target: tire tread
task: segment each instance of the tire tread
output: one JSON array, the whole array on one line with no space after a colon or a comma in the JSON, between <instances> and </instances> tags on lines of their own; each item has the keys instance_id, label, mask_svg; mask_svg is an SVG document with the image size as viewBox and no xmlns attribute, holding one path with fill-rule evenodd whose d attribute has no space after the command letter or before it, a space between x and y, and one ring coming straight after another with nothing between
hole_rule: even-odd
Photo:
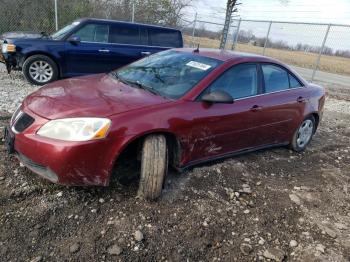
<instances>
[{"instance_id":1,"label":"tire tread","mask_svg":"<svg viewBox=\"0 0 350 262\"><path fill-rule=\"evenodd\" d=\"M167 171L167 149L166 138L162 135L150 135L145 139L142 150L141 176L138 194L141 197L148 199L153 200L159 197L161 193L163 184Z\"/></svg>"}]
</instances>

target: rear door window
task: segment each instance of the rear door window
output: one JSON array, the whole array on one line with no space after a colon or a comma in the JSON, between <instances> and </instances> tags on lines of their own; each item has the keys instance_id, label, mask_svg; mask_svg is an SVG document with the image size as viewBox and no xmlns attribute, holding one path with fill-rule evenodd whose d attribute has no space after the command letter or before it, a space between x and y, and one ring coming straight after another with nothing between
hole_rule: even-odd
<instances>
[{"instance_id":1,"label":"rear door window","mask_svg":"<svg viewBox=\"0 0 350 262\"><path fill-rule=\"evenodd\" d=\"M264 77L265 88L265 92L268 93L280 91L284 90L289 89L289 79L288 72L280 67L270 64L264 64L266 65L262 65L262 69Z\"/></svg>"},{"instance_id":2,"label":"rear door window","mask_svg":"<svg viewBox=\"0 0 350 262\"><path fill-rule=\"evenodd\" d=\"M164 29L150 28L148 30L149 43L151 46L172 47L181 47L181 35L179 32L175 31L169 31Z\"/></svg>"},{"instance_id":3,"label":"rear door window","mask_svg":"<svg viewBox=\"0 0 350 262\"><path fill-rule=\"evenodd\" d=\"M79 36L81 40L81 41L90 42L97 42L104 43L108 42L108 36L109 26L104 24L87 24L77 31L74 35Z\"/></svg>"},{"instance_id":4,"label":"rear door window","mask_svg":"<svg viewBox=\"0 0 350 262\"><path fill-rule=\"evenodd\" d=\"M141 44L140 39L140 34L139 27L137 26L131 26L115 25L111 25L110 36L110 41L111 43L124 44L139 45Z\"/></svg>"}]
</instances>

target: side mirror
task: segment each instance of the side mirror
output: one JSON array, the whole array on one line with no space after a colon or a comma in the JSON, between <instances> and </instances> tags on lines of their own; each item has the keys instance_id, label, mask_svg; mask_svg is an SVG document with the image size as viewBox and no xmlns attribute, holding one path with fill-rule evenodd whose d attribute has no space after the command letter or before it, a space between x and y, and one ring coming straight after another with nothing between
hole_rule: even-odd
<instances>
[{"instance_id":1,"label":"side mirror","mask_svg":"<svg viewBox=\"0 0 350 262\"><path fill-rule=\"evenodd\" d=\"M208 103L223 103L232 104L234 101L233 97L231 95L224 91L217 90L207 94L203 95L201 100Z\"/></svg>"},{"instance_id":2,"label":"side mirror","mask_svg":"<svg viewBox=\"0 0 350 262\"><path fill-rule=\"evenodd\" d=\"M76 45L81 42L81 38L79 36L73 35L71 36L66 40L72 44Z\"/></svg>"}]
</instances>

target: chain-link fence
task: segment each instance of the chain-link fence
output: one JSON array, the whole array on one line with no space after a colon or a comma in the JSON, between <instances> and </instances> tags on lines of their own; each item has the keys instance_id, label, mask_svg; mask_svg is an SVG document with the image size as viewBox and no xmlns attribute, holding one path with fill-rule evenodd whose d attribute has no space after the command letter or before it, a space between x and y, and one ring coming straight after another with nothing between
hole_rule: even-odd
<instances>
[{"instance_id":1,"label":"chain-link fence","mask_svg":"<svg viewBox=\"0 0 350 262\"><path fill-rule=\"evenodd\" d=\"M311 23L247 20L232 20L225 47L225 49L233 50L269 56L275 58L293 66L305 77L309 80L327 81L350 86L350 25L321 24ZM203 47L214 48L219 48L223 24L209 22L197 19L195 19L193 25L192 34L185 36L187 45L192 46L199 44ZM335 80L338 76L339 81Z\"/></svg>"},{"instance_id":2,"label":"chain-link fence","mask_svg":"<svg viewBox=\"0 0 350 262\"><path fill-rule=\"evenodd\" d=\"M89 17L130 21L171 26L182 30L186 46L195 46L200 43L200 47L219 48L223 30L223 23L204 21L208 19L196 15L191 19L183 19L179 14L178 10L174 10L174 6L164 4L160 7L158 1L147 1L135 0L131 1L113 0L105 0L101 1L91 0L0 0L0 33L11 31L35 31L51 33L78 18ZM336 25L271 21L239 20L232 20L226 42L225 49L242 51L270 56L278 59L296 67L310 80L328 76L322 73L327 72L339 75L350 76L350 25ZM350 78L343 77L343 81L348 81L350 86Z\"/></svg>"},{"instance_id":3,"label":"chain-link fence","mask_svg":"<svg viewBox=\"0 0 350 262\"><path fill-rule=\"evenodd\" d=\"M181 5L181 1L174 1L175 5L170 1L158 1L154 0L150 1L136 0L41 0L0 0L0 34L5 32L14 31L37 31L51 33L79 18L89 17L105 19L111 19L123 21L133 21L151 24L165 25L175 27L181 27L183 21L181 20L182 14L180 11L187 5Z\"/></svg>"}]
</instances>

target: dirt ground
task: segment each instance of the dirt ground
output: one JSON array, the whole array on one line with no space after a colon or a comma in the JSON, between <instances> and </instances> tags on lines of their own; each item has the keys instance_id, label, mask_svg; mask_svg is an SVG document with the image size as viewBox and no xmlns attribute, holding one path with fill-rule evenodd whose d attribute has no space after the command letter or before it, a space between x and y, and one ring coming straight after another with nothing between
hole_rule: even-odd
<instances>
[{"instance_id":1,"label":"dirt ground","mask_svg":"<svg viewBox=\"0 0 350 262\"><path fill-rule=\"evenodd\" d=\"M137 182L124 186L114 182L109 188L86 187L62 187L45 182L19 164L15 158L6 154L3 143L0 139L0 261L259 261L273 260L281 261L350 261L350 103L345 91L337 93L337 88L332 86L331 97L327 99L324 118L307 152L299 154L284 148L278 148L256 152L198 167L181 174L171 172L167 179L165 192L158 202L147 202L136 198ZM0 115L0 136L11 115L3 111Z\"/></svg>"}]
</instances>

